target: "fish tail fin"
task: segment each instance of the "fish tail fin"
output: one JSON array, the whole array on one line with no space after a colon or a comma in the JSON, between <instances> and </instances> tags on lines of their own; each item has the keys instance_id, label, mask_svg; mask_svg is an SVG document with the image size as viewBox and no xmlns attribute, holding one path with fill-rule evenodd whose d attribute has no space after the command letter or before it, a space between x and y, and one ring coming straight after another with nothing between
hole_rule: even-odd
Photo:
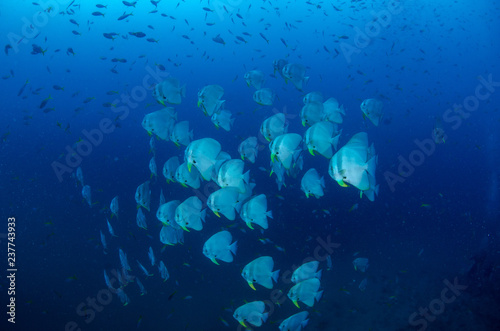
<instances>
[{"instance_id":1,"label":"fish tail fin","mask_svg":"<svg viewBox=\"0 0 500 331\"><path fill-rule=\"evenodd\" d=\"M321 280L322 274L322 270L318 271L315 275L315 277L319 280Z\"/></svg>"},{"instance_id":2,"label":"fish tail fin","mask_svg":"<svg viewBox=\"0 0 500 331\"><path fill-rule=\"evenodd\" d=\"M266 216L272 219L273 219L272 211L270 210L266 212Z\"/></svg>"},{"instance_id":3,"label":"fish tail fin","mask_svg":"<svg viewBox=\"0 0 500 331\"><path fill-rule=\"evenodd\" d=\"M191 130L188 135L191 140L193 139L193 130Z\"/></svg>"},{"instance_id":4,"label":"fish tail fin","mask_svg":"<svg viewBox=\"0 0 500 331\"><path fill-rule=\"evenodd\" d=\"M307 84L310 78L311 77L304 77L303 82L305 84Z\"/></svg>"},{"instance_id":5,"label":"fish tail fin","mask_svg":"<svg viewBox=\"0 0 500 331\"><path fill-rule=\"evenodd\" d=\"M273 282L277 283L279 276L280 269L279 271L279 269L273 272L271 278L275 281Z\"/></svg>"},{"instance_id":6,"label":"fish tail fin","mask_svg":"<svg viewBox=\"0 0 500 331\"><path fill-rule=\"evenodd\" d=\"M246 173L244 173L243 177L243 181L248 184L250 179L249 175L250 171L249 169Z\"/></svg>"},{"instance_id":7,"label":"fish tail fin","mask_svg":"<svg viewBox=\"0 0 500 331\"><path fill-rule=\"evenodd\" d=\"M202 210L200 216L201 220L204 222L205 222L206 212L206 208Z\"/></svg>"},{"instance_id":8,"label":"fish tail fin","mask_svg":"<svg viewBox=\"0 0 500 331\"><path fill-rule=\"evenodd\" d=\"M237 241L234 242L234 243L229 246L230 251L234 254L232 255L236 255L237 251Z\"/></svg>"},{"instance_id":9,"label":"fish tail fin","mask_svg":"<svg viewBox=\"0 0 500 331\"><path fill-rule=\"evenodd\" d=\"M334 137L331 139L331 143L336 151L337 149L338 151L338 144L340 136L342 132L342 130L341 130L338 135Z\"/></svg>"},{"instance_id":10,"label":"fish tail fin","mask_svg":"<svg viewBox=\"0 0 500 331\"><path fill-rule=\"evenodd\" d=\"M316 301L319 302L322 296L323 292L323 290L322 290L318 292L315 297Z\"/></svg>"},{"instance_id":11,"label":"fish tail fin","mask_svg":"<svg viewBox=\"0 0 500 331\"><path fill-rule=\"evenodd\" d=\"M343 105L342 104L339 108L339 112L343 115L345 115L345 109Z\"/></svg>"},{"instance_id":12,"label":"fish tail fin","mask_svg":"<svg viewBox=\"0 0 500 331\"><path fill-rule=\"evenodd\" d=\"M242 205L242 202L244 201L241 201L237 202L234 206L234 210L235 208L236 212L240 213Z\"/></svg>"},{"instance_id":13,"label":"fish tail fin","mask_svg":"<svg viewBox=\"0 0 500 331\"><path fill-rule=\"evenodd\" d=\"M377 161L378 155L374 156L367 162L367 167L366 169L369 174L373 176L375 176L375 172Z\"/></svg>"},{"instance_id":14,"label":"fish tail fin","mask_svg":"<svg viewBox=\"0 0 500 331\"><path fill-rule=\"evenodd\" d=\"M262 316L262 320L264 324L266 321L267 321L269 313L263 313Z\"/></svg>"},{"instance_id":15,"label":"fish tail fin","mask_svg":"<svg viewBox=\"0 0 500 331\"><path fill-rule=\"evenodd\" d=\"M324 177L323 175L320 179L320 185L324 188L325 188L325 184Z\"/></svg>"},{"instance_id":16,"label":"fish tail fin","mask_svg":"<svg viewBox=\"0 0 500 331\"><path fill-rule=\"evenodd\" d=\"M379 192L379 186L381 185L376 185L373 189L374 193L378 196Z\"/></svg>"},{"instance_id":17,"label":"fish tail fin","mask_svg":"<svg viewBox=\"0 0 500 331\"><path fill-rule=\"evenodd\" d=\"M182 97L185 97L186 90L186 86L185 84L181 87L180 92Z\"/></svg>"}]
</instances>

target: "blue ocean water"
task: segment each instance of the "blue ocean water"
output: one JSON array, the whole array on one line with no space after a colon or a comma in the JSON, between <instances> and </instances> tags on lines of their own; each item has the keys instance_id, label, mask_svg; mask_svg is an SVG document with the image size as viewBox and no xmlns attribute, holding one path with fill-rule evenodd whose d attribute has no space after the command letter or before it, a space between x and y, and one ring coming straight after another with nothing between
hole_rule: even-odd
<instances>
[{"instance_id":1,"label":"blue ocean water","mask_svg":"<svg viewBox=\"0 0 500 331\"><path fill-rule=\"evenodd\" d=\"M0 114L1 244L8 270L8 243L15 243L15 291L6 271L2 277L3 330L208 330L245 329L232 316L238 306L257 300L265 302L268 319L259 329L275 331L284 319L306 309L309 313L308 330L497 330L499 326L499 230L500 120L499 107L500 73L498 62L499 5L489 1L288 1L211 0L108 2L54 0L50 1L1 1L0 10L2 33L2 110ZM256 194L265 194L273 216L267 229L249 229L238 215L233 222L208 211L202 231L186 231L183 245L165 246L158 238L162 226L155 216L162 190L167 202L197 196L205 203L215 184L205 180L198 191L165 181L160 169L172 155L183 159L185 147L155 138L155 152L150 151L150 137L141 125L145 115L163 108L152 96L153 87L167 77L176 77L187 89L180 105L173 105L179 121L188 120L196 139L213 137L232 158L239 158L238 145L249 136L258 136L259 151L255 165L245 161ZM379 157L375 177L380 191L372 203L353 186L341 187L328 175L329 159L303 151L303 167L296 178L287 175L281 191L270 174L270 150L258 130L265 118L285 112L289 133L305 134L300 115L305 94L315 91L336 99L346 108L339 148L358 132L366 132ZM296 267L311 259L320 261L322 298L310 308L300 303L300 310L286 296L291 287L290 276ZM212 83L224 87L225 108L236 118L230 132L216 127L197 105L199 90ZM245 265L259 256L273 256L275 269L282 271L272 291L257 284L254 292L240 274ZM230 231L239 248L233 262L216 265L202 254L204 242L223 228ZM126 252L134 275L144 284L148 294L142 295L135 281L122 288L131 301L126 306L108 289L102 273L105 269L117 285L115 270L121 269L118 248ZM277 94L273 106L262 106L253 101L254 88L246 85L244 73L256 69L265 73L265 85ZM305 66L308 80L302 91L273 71L273 61L280 59ZM135 189L146 180L151 180L151 212L145 211L148 230L137 227ZM301 178L309 168L316 168L325 181L325 196L306 198L301 189ZM369 97L383 101L384 114L378 127L362 114L360 104ZM169 269L170 277L165 283L148 259L149 246ZM92 207L84 200L75 174L80 166L85 184L91 186ZM370 259L366 273L354 269L352 261L360 256ZM114 196L120 196L119 218L111 217L109 205ZM152 179L148 164L154 154L159 175ZM9 234L8 217L15 217L15 241ZM143 275L135 260L139 260L154 276ZM7 314L12 297L15 301L15 319ZM105 234L108 248L104 255L99 230ZM111 222L118 237L109 235L106 218ZM435 140L434 130L442 130L447 139ZM112 132L103 133L102 123L113 123ZM326 255L331 257L333 267L327 268ZM117 33L112 41L104 33ZM366 290L358 289L366 278ZM129 34L143 32L144 38ZM93 132L94 142L85 132ZM121 21L119 16L133 13Z\"/></svg>"}]
</instances>

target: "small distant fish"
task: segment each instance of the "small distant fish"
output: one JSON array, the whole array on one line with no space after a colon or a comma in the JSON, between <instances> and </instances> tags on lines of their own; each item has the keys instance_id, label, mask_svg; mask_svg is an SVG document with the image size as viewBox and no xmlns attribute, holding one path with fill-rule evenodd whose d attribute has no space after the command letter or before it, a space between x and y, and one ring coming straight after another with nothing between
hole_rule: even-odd
<instances>
[{"instance_id":1,"label":"small distant fish","mask_svg":"<svg viewBox=\"0 0 500 331\"><path fill-rule=\"evenodd\" d=\"M229 326L228 322L221 317L219 319L226 327L230 327Z\"/></svg>"},{"instance_id":2,"label":"small distant fish","mask_svg":"<svg viewBox=\"0 0 500 331\"><path fill-rule=\"evenodd\" d=\"M285 253L285 249L283 247L276 245L275 244L275 248L279 251Z\"/></svg>"},{"instance_id":3,"label":"small distant fish","mask_svg":"<svg viewBox=\"0 0 500 331\"><path fill-rule=\"evenodd\" d=\"M67 277L65 281L67 282L71 282L72 281L77 280L77 279L76 275L72 275L74 276Z\"/></svg>"},{"instance_id":4,"label":"small distant fish","mask_svg":"<svg viewBox=\"0 0 500 331\"><path fill-rule=\"evenodd\" d=\"M365 278L360 282L359 287L359 288L362 292L363 291L366 289L367 283L367 278Z\"/></svg>"},{"instance_id":5,"label":"small distant fish","mask_svg":"<svg viewBox=\"0 0 500 331\"><path fill-rule=\"evenodd\" d=\"M26 81L19 91L17 95L18 96L20 96L24 91L24 90L29 83L29 80L26 80Z\"/></svg>"},{"instance_id":6,"label":"small distant fish","mask_svg":"<svg viewBox=\"0 0 500 331\"><path fill-rule=\"evenodd\" d=\"M357 203L356 203L352 206L351 207L348 212L350 212L358 209L359 208L359 204Z\"/></svg>"},{"instance_id":7,"label":"small distant fish","mask_svg":"<svg viewBox=\"0 0 500 331\"><path fill-rule=\"evenodd\" d=\"M141 322L143 318L142 314L141 316L140 314L138 321L137 320L137 324L136 328L139 328L141 324Z\"/></svg>"},{"instance_id":8,"label":"small distant fish","mask_svg":"<svg viewBox=\"0 0 500 331\"><path fill-rule=\"evenodd\" d=\"M116 237L118 237L115 234L115 233L109 221L110 220L107 220L108 230L111 236Z\"/></svg>"},{"instance_id":9,"label":"small distant fish","mask_svg":"<svg viewBox=\"0 0 500 331\"><path fill-rule=\"evenodd\" d=\"M105 14L98 11L94 12L91 14L94 16L100 16L104 17L105 15Z\"/></svg>"},{"instance_id":10,"label":"small distant fish","mask_svg":"<svg viewBox=\"0 0 500 331\"><path fill-rule=\"evenodd\" d=\"M137 1L131 2L126 1L122 1L122 2L125 6L134 7L135 7L135 6L137 3Z\"/></svg>"},{"instance_id":11,"label":"small distant fish","mask_svg":"<svg viewBox=\"0 0 500 331\"><path fill-rule=\"evenodd\" d=\"M265 34L259 33L259 34L269 45L269 40L263 35Z\"/></svg>"},{"instance_id":12,"label":"small distant fish","mask_svg":"<svg viewBox=\"0 0 500 331\"><path fill-rule=\"evenodd\" d=\"M31 54L33 55L40 54L40 52L43 56L47 50L47 49L44 50L39 46L35 44L32 44L32 50Z\"/></svg>"},{"instance_id":13,"label":"small distant fish","mask_svg":"<svg viewBox=\"0 0 500 331\"><path fill-rule=\"evenodd\" d=\"M137 260L136 260L139 266L147 278L148 277L153 276L153 274L150 274L146 268Z\"/></svg>"},{"instance_id":14,"label":"small distant fish","mask_svg":"<svg viewBox=\"0 0 500 331\"><path fill-rule=\"evenodd\" d=\"M50 99L51 99L53 98L49 95L46 99L42 100L41 105L40 103L39 109L41 109L45 107Z\"/></svg>"},{"instance_id":15,"label":"small distant fish","mask_svg":"<svg viewBox=\"0 0 500 331\"><path fill-rule=\"evenodd\" d=\"M332 255L328 255L327 258L327 270L331 270L333 267L331 256Z\"/></svg>"},{"instance_id":16,"label":"small distant fish","mask_svg":"<svg viewBox=\"0 0 500 331\"><path fill-rule=\"evenodd\" d=\"M219 33L216 37L212 38L213 41L217 43L225 45L226 44L224 40L220 37L220 35Z\"/></svg>"},{"instance_id":17,"label":"small distant fish","mask_svg":"<svg viewBox=\"0 0 500 331\"><path fill-rule=\"evenodd\" d=\"M342 291L348 295L351 295L351 293L346 289L342 287L340 290L341 291Z\"/></svg>"},{"instance_id":18,"label":"small distant fish","mask_svg":"<svg viewBox=\"0 0 500 331\"><path fill-rule=\"evenodd\" d=\"M130 16L133 16L133 13L126 14L126 12L124 12L123 15L122 15L117 19L119 20L123 20Z\"/></svg>"},{"instance_id":19,"label":"small distant fish","mask_svg":"<svg viewBox=\"0 0 500 331\"><path fill-rule=\"evenodd\" d=\"M138 38L142 38L146 36L146 34L142 32L129 32L129 35L132 35Z\"/></svg>"},{"instance_id":20,"label":"small distant fish","mask_svg":"<svg viewBox=\"0 0 500 331\"><path fill-rule=\"evenodd\" d=\"M244 38L240 36L236 36L236 39L245 43L247 43L247 42Z\"/></svg>"},{"instance_id":21,"label":"small distant fish","mask_svg":"<svg viewBox=\"0 0 500 331\"><path fill-rule=\"evenodd\" d=\"M7 44L4 49L6 55L8 55L8 51L11 49L13 49L13 47L9 44Z\"/></svg>"}]
</instances>

